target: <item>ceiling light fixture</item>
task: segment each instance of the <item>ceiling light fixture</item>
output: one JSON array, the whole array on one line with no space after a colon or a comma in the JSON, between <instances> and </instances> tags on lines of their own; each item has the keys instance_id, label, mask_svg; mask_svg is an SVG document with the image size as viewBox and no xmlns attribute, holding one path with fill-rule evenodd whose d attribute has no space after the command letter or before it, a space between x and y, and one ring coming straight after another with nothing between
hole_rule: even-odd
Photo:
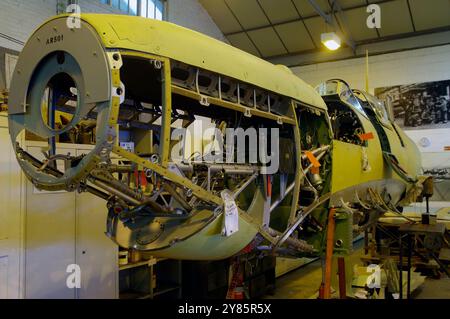
<instances>
[{"instance_id":1,"label":"ceiling light fixture","mask_svg":"<svg viewBox=\"0 0 450 319\"><path fill-rule=\"evenodd\" d=\"M329 32L331 33L322 33L321 36L321 41L328 49L333 51L338 49L341 45L341 40L338 35L334 32Z\"/></svg>"}]
</instances>

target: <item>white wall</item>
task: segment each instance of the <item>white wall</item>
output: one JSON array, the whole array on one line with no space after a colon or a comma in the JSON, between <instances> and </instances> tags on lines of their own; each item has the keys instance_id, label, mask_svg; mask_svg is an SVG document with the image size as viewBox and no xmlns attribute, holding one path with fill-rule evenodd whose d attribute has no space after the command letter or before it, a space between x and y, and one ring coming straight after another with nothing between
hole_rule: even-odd
<instances>
[{"instance_id":1,"label":"white wall","mask_svg":"<svg viewBox=\"0 0 450 319\"><path fill-rule=\"evenodd\" d=\"M372 93L374 88L422 82L437 81L450 79L450 45L434 47L380 55L369 57L369 73L370 77L369 86ZM353 88L365 89L365 58L359 58L334 62L330 62L292 68L293 72L308 83L314 86L328 79L335 78L341 78L348 82Z\"/></svg>"},{"instance_id":2,"label":"white wall","mask_svg":"<svg viewBox=\"0 0 450 319\"><path fill-rule=\"evenodd\" d=\"M189 28L225 42L228 42L220 30L206 11L197 0L168 0L168 11L167 15L168 21L172 22L185 27Z\"/></svg>"}]
</instances>

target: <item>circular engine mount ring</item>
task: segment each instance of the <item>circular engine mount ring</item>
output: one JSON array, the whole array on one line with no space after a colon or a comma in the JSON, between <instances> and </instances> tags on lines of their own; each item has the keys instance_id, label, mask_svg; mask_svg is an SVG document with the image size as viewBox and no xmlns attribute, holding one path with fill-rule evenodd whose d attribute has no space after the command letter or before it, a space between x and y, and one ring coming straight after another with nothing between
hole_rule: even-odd
<instances>
[{"instance_id":1,"label":"circular engine mount ring","mask_svg":"<svg viewBox=\"0 0 450 319\"><path fill-rule=\"evenodd\" d=\"M38 188L51 191L64 190L74 190L79 182L85 178L96 165L109 155L116 137L116 131L110 120L113 112L112 107L114 99L112 92L115 87L112 75L112 64L106 51L98 34L88 23L82 21L80 28L68 28L67 23L67 17L58 17L43 24L30 38L23 49L12 78L9 105L9 126L11 138L19 163L25 174L33 183ZM23 157L23 151L18 144L22 132L27 130L45 139L55 137L67 131L74 126L88 114L95 107L97 114L96 147L88 154L74 167L67 169L61 177L41 171ZM41 108L42 95L49 80L54 76L61 73L66 73L73 79L77 87L77 108L72 121L65 129L57 131L53 130L46 126L42 119ZM119 61L113 64L116 72L121 65L121 57L119 53ZM61 60L61 53L65 55Z\"/></svg>"}]
</instances>

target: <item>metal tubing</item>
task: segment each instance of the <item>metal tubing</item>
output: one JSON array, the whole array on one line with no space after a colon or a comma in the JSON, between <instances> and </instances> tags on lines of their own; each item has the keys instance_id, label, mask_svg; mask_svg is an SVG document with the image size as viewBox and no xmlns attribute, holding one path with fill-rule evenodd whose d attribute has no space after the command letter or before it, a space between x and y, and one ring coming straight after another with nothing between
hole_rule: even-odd
<instances>
[{"instance_id":1,"label":"metal tubing","mask_svg":"<svg viewBox=\"0 0 450 319\"><path fill-rule=\"evenodd\" d=\"M305 209L296 219L292 225L286 230L280 238L275 246L275 248L276 248L280 247L283 243L294 231L299 225L311 212L330 198L331 194L327 193L317 200L312 204Z\"/></svg>"},{"instance_id":2,"label":"metal tubing","mask_svg":"<svg viewBox=\"0 0 450 319\"><path fill-rule=\"evenodd\" d=\"M113 178L109 179L102 176L103 175L97 175L94 171L91 175L93 179L101 181L107 185L128 196L129 197L133 198L139 202L140 204L142 200L145 200L144 196L140 193L136 192L121 182Z\"/></svg>"},{"instance_id":3,"label":"metal tubing","mask_svg":"<svg viewBox=\"0 0 450 319\"><path fill-rule=\"evenodd\" d=\"M287 196L293 190L295 186L295 183L292 183L286 190L284 196L283 196L275 201L271 206L270 208L270 212L272 212Z\"/></svg>"},{"instance_id":4,"label":"metal tubing","mask_svg":"<svg viewBox=\"0 0 450 319\"><path fill-rule=\"evenodd\" d=\"M248 187L248 185L256 179L258 175L258 173L256 173L251 176L251 177L247 179L247 181L234 192L233 197L236 199L244 189Z\"/></svg>"},{"instance_id":5,"label":"metal tubing","mask_svg":"<svg viewBox=\"0 0 450 319\"><path fill-rule=\"evenodd\" d=\"M162 187L177 201L178 201L183 208L187 211L191 211L192 209L192 208L188 202L170 185L167 183L165 183Z\"/></svg>"},{"instance_id":6,"label":"metal tubing","mask_svg":"<svg viewBox=\"0 0 450 319\"><path fill-rule=\"evenodd\" d=\"M314 250L313 246L302 240L300 240L292 238L287 238L286 243L291 246L303 252L313 252ZM282 235L281 233L273 229L267 227L267 231L271 236L276 237Z\"/></svg>"},{"instance_id":7,"label":"metal tubing","mask_svg":"<svg viewBox=\"0 0 450 319\"><path fill-rule=\"evenodd\" d=\"M93 179L91 182L95 185L125 200L134 205L141 205L141 202L134 198L125 194L114 188L99 180Z\"/></svg>"},{"instance_id":8,"label":"metal tubing","mask_svg":"<svg viewBox=\"0 0 450 319\"><path fill-rule=\"evenodd\" d=\"M304 171L304 178L308 172L312 169L313 165L314 164L310 164ZM328 151L324 151L317 156L317 161L320 161L327 152Z\"/></svg>"},{"instance_id":9,"label":"metal tubing","mask_svg":"<svg viewBox=\"0 0 450 319\"><path fill-rule=\"evenodd\" d=\"M331 146L330 145L324 146L316 149L310 152L314 155L317 155L315 154L320 153L328 150ZM304 160L308 158L307 157L304 153L302 156L303 161Z\"/></svg>"}]
</instances>

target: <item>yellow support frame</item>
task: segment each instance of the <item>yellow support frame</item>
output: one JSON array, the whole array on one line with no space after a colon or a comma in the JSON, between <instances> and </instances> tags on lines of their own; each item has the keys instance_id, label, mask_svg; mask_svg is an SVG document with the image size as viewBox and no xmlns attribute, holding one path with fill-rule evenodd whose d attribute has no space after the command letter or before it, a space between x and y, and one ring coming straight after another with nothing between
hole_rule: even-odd
<instances>
[{"instance_id":1,"label":"yellow support frame","mask_svg":"<svg viewBox=\"0 0 450 319\"><path fill-rule=\"evenodd\" d=\"M295 146L297 154L296 159L296 164L295 185L293 191L291 208L289 220L289 224L293 223L295 219L297 210L297 204L299 200L301 183L303 176L302 164L301 159L301 140L300 125L294 125L293 128L294 132L294 136ZM296 112L296 105L294 101L291 101L291 105L292 113L294 117L295 123L298 123L298 120Z\"/></svg>"},{"instance_id":2,"label":"yellow support frame","mask_svg":"<svg viewBox=\"0 0 450 319\"><path fill-rule=\"evenodd\" d=\"M159 56L135 51L121 50L122 56L134 57L157 61L161 62L162 68L162 80L163 84L162 91L162 114L161 133L160 158L160 163L162 167L167 168L169 161L172 115L172 96L171 73L171 63L169 58Z\"/></svg>"},{"instance_id":3,"label":"yellow support frame","mask_svg":"<svg viewBox=\"0 0 450 319\"><path fill-rule=\"evenodd\" d=\"M169 160L169 156L171 136L172 110L172 97L171 74L171 67L170 60L164 57L163 66L163 76L162 113L161 133L160 150L160 162L163 168L167 168Z\"/></svg>"},{"instance_id":4,"label":"yellow support frame","mask_svg":"<svg viewBox=\"0 0 450 319\"><path fill-rule=\"evenodd\" d=\"M222 100L218 98L203 95L193 91L188 90L184 88L179 87L175 85L172 85L172 92L195 100L200 101L202 97L206 97L209 103L223 107L229 109L244 113L249 112L252 116L256 116L273 120L279 123L284 123L288 124L295 125L295 119L288 117L284 116L280 116L267 112L259 110L253 107L248 107L238 104Z\"/></svg>"},{"instance_id":5,"label":"yellow support frame","mask_svg":"<svg viewBox=\"0 0 450 319\"><path fill-rule=\"evenodd\" d=\"M197 185L192 183L191 181L176 174L172 172L167 168L151 162L121 148L114 145L112 152L143 167L153 171L160 175L177 184L182 187L186 187L192 190L195 196L204 201L215 204L220 206L224 205L222 199L216 196Z\"/></svg>"}]
</instances>

